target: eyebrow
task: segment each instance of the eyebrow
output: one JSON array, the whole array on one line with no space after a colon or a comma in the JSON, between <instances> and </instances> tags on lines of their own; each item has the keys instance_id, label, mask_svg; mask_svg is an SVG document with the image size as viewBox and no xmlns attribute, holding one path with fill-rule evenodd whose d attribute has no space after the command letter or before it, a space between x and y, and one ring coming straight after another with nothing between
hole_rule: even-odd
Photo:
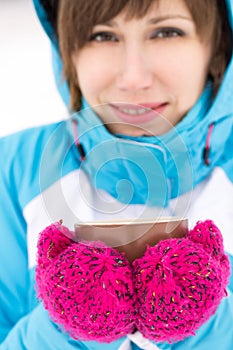
<instances>
[{"instance_id":1,"label":"eyebrow","mask_svg":"<svg viewBox=\"0 0 233 350\"><path fill-rule=\"evenodd\" d=\"M157 23L171 19L180 19L190 21L192 21L192 18L190 17L185 16L181 15L164 15L166 16L161 16L153 18L152 17L149 21L149 24L157 24Z\"/></svg>"},{"instance_id":2,"label":"eyebrow","mask_svg":"<svg viewBox=\"0 0 233 350\"><path fill-rule=\"evenodd\" d=\"M150 24L157 24L164 21L172 19L180 19L190 21L192 21L192 19L193 18L181 15L180 15L176 14L178 15L170 15L160 16L153 18L152 18L147 22ZM99 23L99 25L105 25L111 27L115 27L119 26L116 24L118 23L113 20L110 20L104 23Z\"/></svg>"}]
</instances>

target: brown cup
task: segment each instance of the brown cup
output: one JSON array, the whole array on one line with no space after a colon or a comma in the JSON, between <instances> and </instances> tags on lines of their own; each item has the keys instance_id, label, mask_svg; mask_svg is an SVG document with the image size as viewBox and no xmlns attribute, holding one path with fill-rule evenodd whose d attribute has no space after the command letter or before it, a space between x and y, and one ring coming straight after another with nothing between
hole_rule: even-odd
<instances>
[{"instance_id":1,"label":"brown cup","mask_svg":"<svg viewBox=\"0 0 233 350\"><path fill-rule=\"evenodd\" d=\"M131 220L107 221L101 222L95 221L75 224L74 237L70 237L76 241L82 240L89 241L100 241L104 242L109 246L116 248L119 252L124 252L126 257L130 263L144 254L147 245L152 246L156 245L159 241L171 238L181 238L186 236L188 229L188 220L184 218L172 217L166 217L150 220Z\"/></svg>"}]
</instances>

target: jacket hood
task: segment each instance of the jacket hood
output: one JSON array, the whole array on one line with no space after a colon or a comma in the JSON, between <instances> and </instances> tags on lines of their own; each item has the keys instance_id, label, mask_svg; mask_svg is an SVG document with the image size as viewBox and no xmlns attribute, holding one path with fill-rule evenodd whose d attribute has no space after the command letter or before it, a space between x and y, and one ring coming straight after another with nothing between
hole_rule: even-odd
<instances>
[{"instance_id":1,"label":"jacket hood","mask_svg":"<svg viewBox=\"0 0 233 350\"><path fill-rule=\"evenodd\" d=\"M83 100L83 110L72 117L78 125L78 138L82 145L83 150L86 156L82 164L83 169L88 175L95 188L102 189L121 202L128 204L147 204L148 206L167 207L170 200L189 192L209 175L215 166L227 167L227 174L233 182L232 140L233 126L233 106L232 102L233 80L233 60L231 59L226 71L219 92L212 103L210 98L212 91L211 85L207 84L206 88L198 101L178 125L165 135L161 137L151 137L129 138L110 134L96 115ZM61 83L62 64L59 53L56 37L48 13L48 1L33 0L39 18L51 41L52 47L54 73L59 91L65 103L69 105L69 91L67 83ZM233 0L226 0L231 27L233 23Z\"/></svg>"}]
</instances>

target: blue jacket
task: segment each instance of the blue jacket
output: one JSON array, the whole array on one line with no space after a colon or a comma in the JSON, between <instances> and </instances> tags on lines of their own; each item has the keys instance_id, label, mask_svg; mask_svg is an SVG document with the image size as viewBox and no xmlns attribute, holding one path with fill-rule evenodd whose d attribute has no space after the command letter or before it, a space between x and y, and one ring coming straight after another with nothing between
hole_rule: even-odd
<instances>
[{"instance_id":1,"label":"blue jacket","mask_svg":"<svg viewBox=\"0 0 233 350\"><path fill-rule=\"evenodd\" d=\"M125 337L109 344L76 341L58 329L58 326L51 321L47 313L35 296L34 271L36 260L36 244L39 232L47 225L63 218L64 224L72 229L76 221L99 219L176 215L188 217L191 227L197 220L210 218L219 226L224 236L225 246L229 253L233 254L233 240L232 236L233 220L233 106L232 102L233 80L233 59L228 66L220 91L212 104L209 99L211 88L208 84L200 99L175 130L160 138L143 138L137 139L111 135L83 100L83 111L59 123L28 129L0 139L0 157L2 164L0 175L0 221L1 225L0 238L0 350L7 350L59 350L90 349L95 350L140 349L187 350L233 350L233 277L229 286L228 295L221 303L215 315L198 330L196 335L175 344L142 342L137 336ZM62 67L51 25L39 0L34 0L35 9L52 43L54 72L59 90L64 101L68 104L69 92L66 83L61 83L60 76ZM209 128L214 123L214 127L211 139L210 164L206 166L203 155ZM86 156L84 162L74 140L73 129L78 122L78 137ZM233 18L233 0L227 0L230 22ZM142 171L138 177L138 165Z\"/></svg>"}]
</instances>

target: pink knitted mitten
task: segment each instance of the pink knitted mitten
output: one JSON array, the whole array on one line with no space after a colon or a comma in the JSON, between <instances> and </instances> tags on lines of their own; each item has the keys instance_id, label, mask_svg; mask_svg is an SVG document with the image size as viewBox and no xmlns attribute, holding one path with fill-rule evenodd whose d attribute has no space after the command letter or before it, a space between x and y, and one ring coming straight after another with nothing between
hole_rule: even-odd
<instances>
[{"instance_id":1,"label":"pink knitted mitten","mask_svg":"<svg viewBox=\"0 0 233 350\"><path fill-rule=\"evenodd\" d=\"M65 330L73 336L73 338L87 340L96 340L104 342L109 342L119 338L124 335L130 333L134 330L135 298L132 275L132 271L128 261L117 251L100 242L84 242L76 243L67 238L63 233L67 228L57 223L48 227L41 233L38 245L38 265L36 271L36 279L38 290L38 295L43 301L45 307L49 312L52 319L56 322L63 326Z\"/></svg>"},{"instance_id":2,"label":"pink knitted mitten","mask_svg":"<svg viewBox=\"0 0 233 350\"><path fill-rule=\"evenodd\" d=\"M58 223L47 227L40 235L38 243L38 265L36 271L36 279L39 298L42 300L52 319L59 324L75 339L90 340L96 340L100 342L110 342L130 333L137 329L147 338L152 340L173 342L191 335L214 313L221 300L226 294L226 289L230 272L230 265L227 257L224 253L221 233L211 220L203 222L198 222L185 238L175 238L162 241L152 248L148 246L144 256L134 261L131 266L122 253L100 242L74 242L64 235L65 231L69 233L67 228Z\"/></svg>"},{"instance_id":3,"label":"pink knitted mitten","mask_svg":"<svg viewBox=\"0 0 233 350\"><path fill-rule=\"evenodd\" d=\"M173 239L162 241L157 245L153 247L148 247L146 252L142 258L138 259L133 262L134 274L134 285L137 296L136 307L138 311L138 318L136 318L136 325L139 331L147 338L158 341L167 341L171 342L181 340L188 336L196 334L194 332L216 311L217 307L222 299L227 294L226 289L230 272L230 266L228 258L224 253L222 236L219 230L212 221L208 220L204 222L198 222L194 228L189 232L187 237L182 239Z\"/></svg>"}]
</instances>

